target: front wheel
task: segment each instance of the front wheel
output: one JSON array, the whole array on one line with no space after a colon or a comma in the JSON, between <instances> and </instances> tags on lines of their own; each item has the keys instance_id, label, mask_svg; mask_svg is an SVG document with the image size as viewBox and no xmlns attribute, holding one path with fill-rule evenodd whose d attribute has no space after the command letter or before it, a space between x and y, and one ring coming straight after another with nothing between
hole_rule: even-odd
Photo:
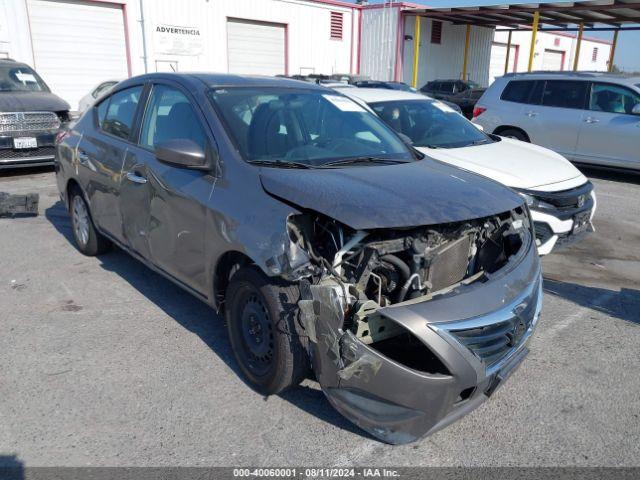
<instances>
[{"instance_id":1,"label":"front wheel","mask_svg":"<svg viewBox=\"0 0 640 480\"><path fill-rule=\"evenodd\" d=\"M227 290L225 312L228 331L234 354L242 372L252 387L260 393L265 395L276 394L298 384L304 377L308 370L309 363L304 345L305 337L300 336L297 326L299 292L297 286L283 283L268 277L256 268L246 267L237 271L233 276Z\"/></svg>"},{"instance_id":2,"label":"front wheel","mask_svg":"<svg viewBox=\"0 0 640 480\"><path fill-rule=\"evenodd\" d=\"M499 135L504 137L516 139L525 142L530 142L529 138L528 137L523 131L516 129L506 129L502 131L501 131Z\"/></svg>"},{"instance_id":3,"label":"front wheel","mask_svg":"<svg viewBox=\"0 0 640 480\"><path fill-rule=\"evenodd\" d=\"M97 231L94 225L86 202L77 188L71 191L70 206L71 222L74 237L77 247L82 254L89 256L94 256L108 251L111 245L109 241Z\"/></svg>"}]
</instances>

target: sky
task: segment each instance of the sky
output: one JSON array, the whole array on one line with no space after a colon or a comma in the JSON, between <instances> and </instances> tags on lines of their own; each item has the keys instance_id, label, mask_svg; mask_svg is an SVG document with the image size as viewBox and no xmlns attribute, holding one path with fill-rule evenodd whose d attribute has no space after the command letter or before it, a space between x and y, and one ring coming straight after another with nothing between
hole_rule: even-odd
<instances>
[{"instance_id":1,"label":"sky","mask_svg":"<svg viewBox=\"0 0 640 480\"><path fill-rule=\"evenodd\" d=\"M637 46L640 42L640 31L630 31L628 32L621 32L618 37L618 43L615 56L614 64L625 71L633 71L640 72L640 53ZM477 6L497 4L502 3L498 0L493 1L471 0L404 0L411 3L423 4L434 7L469 6ZM585 36L588 36L610 40L614 37L612 32L585 32ZM384 0L369 0L369 3L382 3ZM517 0L511 3L526 3L526 0ZM543 1L539 3L547 3Z\"/></svg>"}]
</instances>

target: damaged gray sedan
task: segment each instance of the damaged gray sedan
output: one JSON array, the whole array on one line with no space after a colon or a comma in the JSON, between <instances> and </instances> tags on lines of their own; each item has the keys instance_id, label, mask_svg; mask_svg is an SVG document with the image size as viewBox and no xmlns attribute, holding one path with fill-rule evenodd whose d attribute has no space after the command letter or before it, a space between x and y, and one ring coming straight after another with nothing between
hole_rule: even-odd
<instances>
[{"instance_id":1,"label":"damaged gray sedan","mask_svg":"<svg viewBox=\"0 0 640 480\"><path fill-rule=\"evenodd\" d=\"M333 90L292 80L197 74L152 74L123 81L64 134L57 148L57 179L62 198L70 212L75 240L81 253L97 256L115 244L224 314L235 356L248 382L262 394L274 394L299 383L312 368L327 398L343 415L374 436L389 443L408 443L446 426L488 399L522 361L541 309L541 273L529 213L520 196L490 180L427 158L414 150L370 112Z\"/></svg>"}]
</instances>

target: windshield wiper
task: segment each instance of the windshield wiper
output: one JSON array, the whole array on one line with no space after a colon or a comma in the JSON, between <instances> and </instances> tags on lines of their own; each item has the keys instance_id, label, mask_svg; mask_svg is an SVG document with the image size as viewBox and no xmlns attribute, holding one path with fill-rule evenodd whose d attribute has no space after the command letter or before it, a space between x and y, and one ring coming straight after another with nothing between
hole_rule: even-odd
<instances>
[{"instance_id":1,"label":"windshield wiper","mask_svg":"<svg viewBox=\"0 0 640 480\"><path fill-rule=\"evenodd\" d=\"M480 140L477 140L470 143L466 146L473 146L486 144L495 142L491 139L484 139Z\"/></svg>"},{"instance_id":2,"label":"windshield wiper","mask_svg":"<svg viewBox=\"0 0 640 480\"><path fill-rule=\"evenodd\" d=\"M254 165L257 165L282 168L303 169L307 169L316 168L313 166L308 164L297 162L293 162L278 160L251 160L247 162Z\"/></svg>"},{"instance_id":3,"label":"windshield wiper","mask_svg":"<svg viewBox=\"0 0 640 480\"><path fill-rule=\"evenodd\" d=\"M319 168L328 168L336 166L352 165L359 164L370 164L374 163L385 164L390 164L411 163L407 160L388 159L372 156L363 156L359 157L354 157L341 159L327 162L322 164Z\"/></svg>"}]
</instances>

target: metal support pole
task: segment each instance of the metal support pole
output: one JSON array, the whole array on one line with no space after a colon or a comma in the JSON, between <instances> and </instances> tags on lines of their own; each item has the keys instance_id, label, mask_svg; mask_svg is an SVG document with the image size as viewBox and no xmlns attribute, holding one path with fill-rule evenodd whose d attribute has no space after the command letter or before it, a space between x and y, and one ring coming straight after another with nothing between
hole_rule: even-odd
<instances>
[{"instance_id":1,"label":"metal support pole","mask_svg":"<svg viewBox=\"0 0 640 480\"><path fill-rule=\"evenodd\" d=\"M612 72L613 70L615 54L616 49L617 45L619 30L615 30L614 33L613 40L610 53L609 63L608 68L608 72Z\"/></svg>"},{"instance_id":2,"label":"metal support pole","mask_svg":"<svg viewBox=\"0 0 640 480\"><path fill-rule=\"evenodd\" d=\"M470 43L471 25L467 23L466 28L465 47L464 52L463 69L461 79L463 80L467 80L468 62L468 58Z\"/></svg>"},{"instance_id":3,"label":"metal support pole","mask_svg":"<svg viewBox=\"0 0 640 480\"><path fill-rule=\"evenodd\" d=\"M539 22L540 15L538 10L534 14L532 28L532 33L530 50L528 64L528 71L530 72L532 71L536 41L537 33Z\"/></svg>"},{"instance_id":4,"label":"metal support pole","mask_svg":"<svg viewBox=\"0 0 640 480\"><path fill-rule=\"evenodd\" d=\"M574 60L573 71L577 71L579 62L579 58L584 28L584 24L580 22L579 27L579 28L576 47L575 51Z\"/></svg>"},{"instance_id":5,"label":"metal support pole","mask_svg":"<svg viewBox=\"0 0 640 480\"><path fill-rule=\"evenodd\" d=\"M512 41L512 31L509 31L508 34L507 48L505 64L504 72L505 76L508 73L510 60L510 52Z\"/></svg>"},{"instance_id":6,"label":"metal support pole","mask_svg":"<svg viewBox=\"0 0 640 480\"><path fill-rule=\"evenodd\" d=\"M417 14L415 19L414 38L413 64L412 87L417 88L418 77L419 55L420 33L420 29L421 17Z\"/></svg>"}]
</instances>

